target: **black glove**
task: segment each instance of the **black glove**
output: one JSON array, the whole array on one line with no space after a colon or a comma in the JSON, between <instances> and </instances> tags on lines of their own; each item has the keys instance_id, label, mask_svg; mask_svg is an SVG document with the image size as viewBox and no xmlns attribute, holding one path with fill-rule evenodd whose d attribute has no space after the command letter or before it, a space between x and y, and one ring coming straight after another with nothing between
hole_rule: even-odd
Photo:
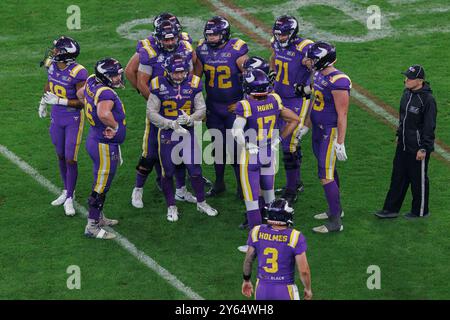
<instances>
[{"instance_id":1,"label":"black glove","mask_svg":"<svg viewBox=\"0 0 450 320\"><path fill-rule=\"evenodd\" d=\"M306 99L310 99L311 95L311 89L310 85L309 85L294 83L294 86L295 94L302 97L305 97Z\"/></svg>"},{"instance_id":2,"label":"black glove","mask_svg":"<svg viewBox=\"0 0 450 320\"><path fill-rule=\"evenodd\" d=\"M268 74L268 78L271 85L273 85L274 81L276 77L276 72L274 70L270 70Z\"/></svg>"}]
</instances>

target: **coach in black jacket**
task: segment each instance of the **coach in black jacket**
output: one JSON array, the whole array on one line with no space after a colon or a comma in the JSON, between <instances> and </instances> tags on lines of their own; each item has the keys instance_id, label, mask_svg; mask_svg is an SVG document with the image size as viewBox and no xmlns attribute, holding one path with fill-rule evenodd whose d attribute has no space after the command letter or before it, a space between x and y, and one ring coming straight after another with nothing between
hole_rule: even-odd
<instances>
[{"instance_id":1,"label":"coach in black jacket","mask_svg":"<svg viewBox=\"0 0 450 320\"><path fill-rule=\"evenodd\" d=\"M425 82L425 72L422 66L416 64L403 73L406 77L405 82L405 89L400 104L400 118L397 133L397 147L394 160L390 188L385 200L383 209L374 214L380 218L397 218L410 183L413 198L411 211L404 216L408 218L428 217L429 213L428 203L429 195L429 181L427 173L430 154L434 149L437 108L429 83Z\"/></svg>"}]
</instances>

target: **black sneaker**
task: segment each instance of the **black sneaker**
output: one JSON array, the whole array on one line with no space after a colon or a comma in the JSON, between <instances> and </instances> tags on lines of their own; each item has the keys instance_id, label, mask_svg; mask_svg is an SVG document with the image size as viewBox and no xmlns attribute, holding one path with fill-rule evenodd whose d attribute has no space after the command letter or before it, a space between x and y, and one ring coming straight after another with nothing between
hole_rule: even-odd
<instances>
[{"instance_id":1,"label":"black sneaker","mask_svg":"<svg viewBox=\"0 0 450 320\"><path fill-rule=\"evenodd\" d=\"M388 218L397 218L399 215L399 213L396 213L385 210L381 210L374 213L377 217L381 219Z\"/></svg>"},{"instance_id":2,"label":"black sneaker","mask_svg":"<svg viewBox=\"0 0 450 320\"><path fill-rule=\"evenodd\" d=\"M407 219L425 218L429 217L430 214L428 213L421 216L416 214L414 214L410 212L408 213L407 213L403 216Z\"/></svg>"},{"instance_id":3,"label":"black sneaker","mask_svg":"<svg viewBox=\"0 0 450 320\"><path fill-rule=\"evenodd\" d=\"M225 184L224 183L217 185L218 184L214 184L213 188L210 191L206 192L206 197L214 197L221 193L223 193L226 189Z\"/></svg>"}]
</instances>

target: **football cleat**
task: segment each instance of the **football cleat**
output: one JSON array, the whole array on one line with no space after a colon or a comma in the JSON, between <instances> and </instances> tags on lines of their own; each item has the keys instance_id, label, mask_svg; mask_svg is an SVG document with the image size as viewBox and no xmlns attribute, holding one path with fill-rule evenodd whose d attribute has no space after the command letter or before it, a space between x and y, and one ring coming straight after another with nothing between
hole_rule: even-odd
<instances>
[{"instance_id":1,"label":"football cleat","mask_svg":"<svg viewBox=\"0 0 450 320\"><path fill-rule=\"evenodd\" d=\"M177 189L176 188L175 199L179 201L183 201L191 203L197 203L197 201L196 197L191 194L187 189L186 186L181 187L183 188Z\"/></svg>"},{"instance_id":2,"label":"football cleat","mask_svg":"<svg viewBox=\"0 0 450 320\"><path fill-rule=\"evenodd\" d=\"M143 195L143 188L136 188L136 186L133 190L131 198L131 202L134 207L137 208L142 208L144 207L142 199Z\"/></svg>"},{"instance_id":3,"label":"football cleat","mask_svg":"<svg viewBox=\"0 0 450 320\"><path fill-rule=\"evenodd\" d=\"M89 222L85 229L85 236L89 238L94 238L108 240L116 238L116 235L101 228L100 228L99 224L90 225Z\"/></svg>"},{"instance_id":4,"label":"football cleat","mask_svg":"<svg viewBox=\"0 0 450 320\"><path fill-rule=\"evenodd\" d=\"M340 225L338 229L332 230L334 229L327 229L329 228L325 225L321 225L321 226L316 227L311 230L316 233L321 233L323 234L333 232L338 232L343 231L343 225Z\"/></svg>"},{"instance_id":5,"label":"football cleat","mask_svg":"<svg viewBox=\"0 0 450 320\"><path fill-rule=\"evenodd\" d=\"M75 210L73 206L73 199L71 198L67 198L64 203L64 208L66 217L67 216L74 216L75 214Z\"/></svg>"},{"instance_id":6,"label":"football cleat","mask_svg":"<svg viewBox=\"0 0 450 320\"><path fill-rule=\"evenodd\" d=\"M179 216L178 210L176 206L170 206L169 208L168 206L167 219L167 220L171 222L175 222L178 221L178 214Z\"/></svg>"},{"instance_id":7,"label":"football cleat","mask_svg":"<svg viewBox=\"0 0 450 320\"><path fill-rule=\"evenodd\" d=\"M318 220L324 220L328 219L328 215L327 212L325 212L318 214L314 215L314 218ZM341 211L341 218L345 217L344 216L344 211Z\"/></svg>"},{"instance_id":8,"label":"football cleat","mask_svg":"<svg viewBox=\"0 0 450 320\"><path fill-rule=\"evenodd\" d=\"M248 247L248 245L242 245L244 246L240 246L239 245L238 250L243 253L247 253Z\"/></svg>"},{"instance_id":9,"label":"football cleat","mask_svg":"<svg viewBox=\"0 0 450 320\"><path fill-rule=\"evenodd\" d=\"M206 197L214 197L221 193L223 193L226 189L225 184L223 183L219 184L215 183L213 187L208 191L206 193Z\"/></svg>"},{"instance_id":10,"label":"football cleat","mask_svg":"<svg viewBox=\"0 0 450 320\"><path fill-rule=\"evenodd\" d=\"M110 218L105 217L103 213L100 214L99 225L100 227L109 226L113 226L118 224L119 223L118 220L112 219L108 219Z\"/></svg>"},{"instance_id":11,"label":"football cleat","mask_svg":"<svg viewBox=\"0 0 450 320\"><path fill-rule=\"evenodd\" d=\"M198 202L197 205L197 210L200 212L205 213L209 216L216 216L218 215L218 211L210 206L210 205L205 202L207 201L202 201L204 202Z\"/></svg>"},{"instance_id":12,"label":"football cleat","mask_svg":"<svg viewBox=\"0 0 450 320\"><path fill-rule=\"evenodd\" d=\"M55 206L59 206L64 204L66 200L67 196L67 190L63 190L61 194L58 198L51 202L51 205Z\"/></svg>"}]
</instances>

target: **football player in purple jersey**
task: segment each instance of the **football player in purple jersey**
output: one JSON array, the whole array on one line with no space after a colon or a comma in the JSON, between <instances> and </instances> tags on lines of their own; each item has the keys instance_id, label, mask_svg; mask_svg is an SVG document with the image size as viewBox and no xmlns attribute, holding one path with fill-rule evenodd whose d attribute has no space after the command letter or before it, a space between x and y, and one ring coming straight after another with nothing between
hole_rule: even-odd
<instances>
[{"instance_id":1,"label":"football player in purple jersey","mask_svg":"<svg viewBox=\"0 0 450 320\"><path fill-rule=\"evenodd\" d=\"M279 143L293 132L299 124L299 117L291 110L283 107L280 97L275 93L271 93L272 88L266 73L261 70L251 68L243 73L243 86L246 99L239 101L236 105L236 119L233 125L233 135L241 148L239 165L240 169L240 177L247 213L248 224L250 229L262 223L261 211L259 199L261 193L266 204L274 200L275 161ZM281 134L275 129L278 118L282 118L285 122ZM237 249L243 252L247 251L247 246L242 246Z\"/></svg>"},{"instance_id":2,"label":"football player in purple jersey","mask_svg":"<svg viewBox=\"0 0 450 320\"><path fill-rule=\"evenodd\" d=\"M258 258L258 271L255 289L255 300L300 300L300 298L297 287L295 283L295 264L299 273L300 279L304 287L304 292L303 299L308 300L312 299L311 278L310 270L306 254L307 247L306 240L301 232L291 228L293 221L293 210L288 204L286 200L281 198L275 200L266 206L265 211L267 220L267 224L259 225L254 227L249 234L248 241L248 249L243 266L243 273L242 294L247 297L251 297L253 293L253 286L251 280L252 265L254 260Z\"/></svg>"},{"instance_id":3,"label":"football player in purple jersey","mask_svg":"<svg viewBox=\"0 0 450 320\"><path fill-rule=\"evenodd\" d=\"M138 89L146 100L150 96L149 81L157 76L162 77L165 71L162 65L165 59L169 56L178 53L185 55L189 63L191 73L196 59L195 53L189 42L184 40L180 40L180 33L177 24L168 20L162 20L156 27L154 37L155 41L155 45L145 45L139 51L139 65L137 77ZM154 167L157 174L157 182L160 183L161 175L161 168L158 160L157 129L147 118L143 141L143 148L141 156L136 168L137 170L135 184L130 201L135 208L143 208L143 188L150 173ZM182 201L196 203L196 199L187 189L185 185L185 168L182 164L177 166L175 174L176 182L176 199Z\"/></svg>"},{"instance_id":4,"label":"football player in purple jersey","mask_svg":"<svg viewBox=\"0 0 450 320\"><path fill-rule=\"evenodd\" d=\"M105 58L97 62L95 66L95 74L88 78L84 87L77 92L78 97L84 101L86 117L90 125L86 148L93 162L93 182L91 195L88 200L89 210L85 232L86 237L101 239L115 239L115 234L106 231L101 227L117 225L118 221L106 218L103 213L103 209L106 195L110 188L118 166L122 163L120 145L124 142L126 134L126 123L124 106L114 89L124 87L124 71L118 60L111 58Z\"/></svg>"},{"instance_id":5,"label":"football player in purple jersey","mask_svg":"<svg viewBox=\"0 0 450 320\"><path fill-rule=\"evenodd\" d=\"M341 205L339 179L335 164L336 160L343 161L347 160L345 145L347 126L347 117L349 106L350 91L352 84L348 76L333 66L336 61L336 50L334 46L328 43L319 41L308 48L307 57L310 61L314 73L313 88L309 86L301 88L304 95L309 94L312 90L313 102L310 117L307 122L312 124L312 148L318 163L318 176L323 187L328 205L328 211L315 215L315 219L324 220L329 219L326 224L313 228L313 232L324 233L343 231L342 219L344 215Z\"/></svg>"},{"instance_id":6,"label":"football player in purple jersey","mask_svg":"<svg viewBox=\"0 0 450 320\"><path fill-rule=\"evenodd\" d=\"M200 161L195 161L200 151L199 146L194 135L194 123L203 119L206 112L206 108L203 96L201 79L194 75L189 74L190 67L188 58L181 54L177 53L167 57L163 65L167 73L163 76L157 76L151 80L151 92L147 106L147 117L159 130L157 135L159 159L162 170L162 177L161 182L168 209L167 214L167 220L173 222L178 220L179 213L175 201L175 196L173 188L173 177L177 163L185 163L197 201L197 210L211 216L216 216L219 212L207 204L205 200L204 181L201 168Z\"/></svg>"},{"instance_id":7,"label":"football player in purple jersey","mask_svg":"<svg viewBox=\"0 0 450 320\"><path fill-rule=\"evenodd\" d=\"M137 89L137 75L139 64L139 50L144 46L155 46L154 32L146 38L138 41L136 47L135 52L129 60L127 65L125 69L125 73L127 80L131 83L132 87ZM175 23L181 34L181 40L187 41L192 45L192 39L190 35L186 32L181 31L183 28L180 22L176 16L168 12L164 12L157 15L154 19L153 23L154 31L160 23L164 21L170 21Z\"/></svg>"},{"instance_id":8,"label":"football player in purple jersey","mask_svg":"<svg viewBox=\"0 0 450 320\"><path fill-rule=\"evenodd\" d=\"M274 78L274 90L281 98L285 107L290 109L300 116L302 125L305 118L308 102L306 98L298 96L295 87L299 84L306 84L309 82L310 72L306 65L306 53L309 47L313 43L311 40L299 37L298 32L299 28L297 20L293 16L284 15L277 18L272 28L273 36L271 41L272 51L272 55L270 61L272 71L270 76ZM291 207L297 198L297 192L303 190L303 185L300 172L302 155L300 145L296 145L297 128L294 134L283 141L283 159L286 176L286 184L283 190L282 197L288 200ZM284 123L281 119L280 126Z\"/></svg>"},{"instance_id":9,"label":"football player in purple jersey","mask_svg":"<svg viewBox=\"0 0 450 320\"><path fill-rule=\"evenodd\" d=\"M78 100L76 93L79 88L83 87L88 76L87 71L84 67L75 61L80 52L79 44L73 39L68 37L63 36L53 41L53 47L49 49L45 59L40 63L47 68L47 81L44 90L44 95L41 100L38 113L41 118L46 117L47 113L47 104L52 105L51 114L50 134L52 143L54 144L59 163L60 174L64 185L63 191L59 197L50 204L55 206L64 205L65 215L70 216L75 215L75 210L73 206L73 201L78 173L77 158L82 138L84 123L83 103Z\"/></svg>"},{"instance_id":10,"label":"football player in purple jersey","mask_svg":"<svg viewBox=\"0 0 450 320\"><path fill-rule=\"evenodd\" d=\"M205 76L206 98L207 114L206 125L208 129L214 129L219 130L223 139L222 145L216 147L214 156L215 160L215 182L212 189L206 196L214 196L226 190L224 179L227 147L231 150L235 148L235 144L226 145L226 141L233 141L231 135L227 135L228 130L232 128L235 117L235 113L229 112L229 107L243 98L241 80L241 76L243 69L243 64L248 58L248 46L244 41L238 38L231 38L230 24L226 19L220 16L215 16L207 21L204 28L204 39L200 40L198 47L196 49L198 59L194 67L194 74L201 77L204 72ZM234 152L233 167L238 187L237 193L239 197L243 197L239 182L239 168L237 162L236 152ZM221 154L216 154L218 150Z\"/></svg>"}]
</instances>

